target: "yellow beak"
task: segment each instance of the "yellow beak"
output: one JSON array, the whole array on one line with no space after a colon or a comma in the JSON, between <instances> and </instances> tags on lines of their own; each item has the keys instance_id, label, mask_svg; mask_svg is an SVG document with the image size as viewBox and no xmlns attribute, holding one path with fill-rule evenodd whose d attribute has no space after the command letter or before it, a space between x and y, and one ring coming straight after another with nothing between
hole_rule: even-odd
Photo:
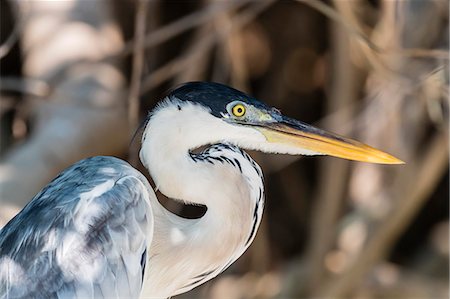
<instances>
[{"instance_id":1,"label":"yellow beak","mask_svg":"<svg viewBox=\"0 0 450 299\"><path fill-rule=\"evenodd\" d=\"M289 118L283 116L283 121L279 122L268 123L258 125L257 128L266 138L268 142L275 143L279 143L293 147L305 149L313 152L351 160L384 164L404 164L404 162L384 152L357 141L328 132Z\"/></svg>"}]
</instances>

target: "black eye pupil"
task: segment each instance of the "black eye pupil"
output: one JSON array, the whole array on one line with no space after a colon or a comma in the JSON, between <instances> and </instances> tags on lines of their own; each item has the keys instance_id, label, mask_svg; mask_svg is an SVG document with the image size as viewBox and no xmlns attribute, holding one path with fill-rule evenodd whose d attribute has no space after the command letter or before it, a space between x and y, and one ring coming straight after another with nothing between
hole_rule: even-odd
<instances>
[{"instance_id":1,"label":"black eye pupil","mask_svg":"<svg viewBox=\"0 0 450 299\"><path fill-rule=\"evenodd\" d=\"M242 108L238 108L237 110L239 114L240 113L242 112Z\"/></svg>"}]
</instances>

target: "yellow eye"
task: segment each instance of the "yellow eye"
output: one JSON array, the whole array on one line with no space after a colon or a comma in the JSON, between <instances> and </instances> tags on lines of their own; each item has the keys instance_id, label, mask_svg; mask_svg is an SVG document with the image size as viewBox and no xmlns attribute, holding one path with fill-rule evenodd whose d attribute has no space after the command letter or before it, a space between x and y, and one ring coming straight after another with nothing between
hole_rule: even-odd
<instances>
[{"instance_id":1,"label":"yellow eye","mask_svg":"<svg viewBox=\"0 0 450 299\"><path fill-rule=\"evenodd\" d=\"M246 110L244 105L242 104L235 104L237 105L233 106L232 111L233 115L237 117L241 117L245 114Z\"/></svg>"}]
</instances>

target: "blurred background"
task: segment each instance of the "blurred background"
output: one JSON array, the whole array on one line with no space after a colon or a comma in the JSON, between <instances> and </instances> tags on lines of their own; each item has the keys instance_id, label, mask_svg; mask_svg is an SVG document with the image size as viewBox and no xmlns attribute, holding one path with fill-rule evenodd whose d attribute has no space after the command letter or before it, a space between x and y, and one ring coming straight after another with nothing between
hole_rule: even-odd
<instances>
[{"instance_id":1,"label":"blurred background","mask_svg":"<svg viewBox=\"0 0 450 299\"><path fill-rule=\"evenodd\" d=\"M223 299L254 298L449 298L449 264L449 101L449 2L445 0L338 0L332 1L296 0L110 1L65 0L61 1L1 1L0 161L0 228L62 169L83 158L96 155L114 155L127 160L148 176L138 159L139 137L130 142L140 122L169 89L183 82L197 80L222 82L244 91L278 108L288 115L331 131L352 137L388 152L406 161L405 165L388 166L351 162L328 157L304 157L274 156L250 152L265 172L267 207L256 240L244 255L223 274L191 292L175 297ZM165 205L187 217L196 213L195 209L178 205L165 198Z\"/></svg>"}]
</instances>

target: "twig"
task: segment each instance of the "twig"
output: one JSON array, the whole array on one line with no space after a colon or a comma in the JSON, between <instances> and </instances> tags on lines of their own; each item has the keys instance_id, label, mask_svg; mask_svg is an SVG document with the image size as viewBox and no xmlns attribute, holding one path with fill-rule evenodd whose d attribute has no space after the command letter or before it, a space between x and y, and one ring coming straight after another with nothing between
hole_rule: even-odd
<instances>
[{"instance_id":1,"label":"twig","mask_svg":"<svg viewBox=\"0 0 450 299\"><path fill-rule=\"evenodd\" d=\"M208 68L209 60L207 59L201 59L201 57L205 58L209 52L202 53L201 48L203 47L202 43L203 37L209 33L212 29L212 24L206 23L197 29L191 40L190 44L187 48L185 52L187 56L191 56L193 61L195 61L195 67L185 67L177 73L173 81L175 85L190 81L200 81L204 79L206 73ZM194 54L197 53L197 55Z\"/></svg>"},{"instance_id":2,"label":"twig","mask_svg":"<svg viewBox=\"0 0 450 299\"><path fill-rule=\"evenodd\" d=\"M195 27L199 26L212 20L218 15L222 13L242 6L252 0L233 0L231 1L221 1L216 4L209 6L205 9L200 10L186 16L146 35L144 39L143 47L148 48L153 47L171 39L172 38ZM133 40L126 43L121 52L115 55L125 56L131 54L134 48L134 42Z\"/></svg>"},{"instance_id":3,"label":"twig","mask_svg":"<svg viewBox=\"0 0 450 299\"><path fill-rule=\"evenodd\" d=\"M259 14L276 0L266 0L253 3L251 6L234 18L229 27L223 28L221 32L212 32L200 41L196 52L191 52L187 54L169 62L145 78L142 84L141 94L146 92L163 82L171 78L181 71L185 68L190 66L195 67L195 57L204 57L205 53L219 41L225 38L230 34L242 27L254 19Z\"/></svg>"},{"instance_id":4,"label":"twig","mask_svg":"<svg viewBox=\"0 0 450 299\"><path fill-rule=\"evenodd\" d=\"M319 184L316 204L313 211L311 236L312 236L309 252L310 271L309 290L311 291L317 289L322 283L324 272L324 259L326 255L333 243L336 232L337 231L331 228L335 227L342 208L342 203L348 179L349 167L349 163L345 161L337 159L324 159L321 163ZM351 63L349 38L343 28L339 27L334 27L331 32L333 49L332 85L329 92L328 111L330 113L353 104L357 97L361 86L355 66ZM331 128L337 127L353 118L353 111L347 108L346 113L341 113L338 118L334 118L332 122L325 124Z\"/></svg>"},{"instance_id":5,"label":"twig","mask_svg":"<svg viewBox=\"0 0 450 299\"><path fill-rule=\"evenodd\" d=\"M129 128L134 132L137 126L139 118L139 98L144 62L144 52L145 54L144 42L146 27L146 23L149 1L145 0L138 0L135 21L135 36L134 51L132 67L132 72L129 96L129 108L128 112ZM134 151L130 151L130 158L131 162L135 162L134 159L137 155Z\"/></svg>"},{"instance_id":6,"label":"twig","mask_svg":"<svg viewBox=\"0 0 450 299\"><path fill-rule=\"evenodd\" d=\"M20 93L40 98L45 98L50 96L52 90L48 83L42 80L22 77L14 77L8 76L10 77L0 77L0 91L11 91Z\"/></svg>"},{"instance_id":7,"label":"twig","mask_svg":"<svg viewBox=\"0 0 450 299\"><path fill-rule=\"evenodd\" d=\"M224 59L226 64L230 63L231 69L230 67L231 82L233 86L237 88L246 92L250 92L247 80L248 75L248 71L244 60L244 56L242 38L242 34L239 32L235 32L234 34L230 34L220 43L219 48L220 46L219 52L223 53L221 58ZM232 15L230 12L220 16L216 19L214 24L216 28L229 27L232 21Z\"/></svg>"},{"instance_id":8,"label":"twig","mask_svg":"<svg viewBox=\"0 0 450 299\"><path fill-rule=\"evenodd\" d=\"M332 20L343 25L343 27L351 33L355 35L358 39L362 41L366 44L372 49L377 52L382 52L382 50L376 45L361 31L350 22L346 19L341 16L337 11L329 6L318 0L297 0L297 1L305 4L315 9L331 19Z\"/></svg>"},{"instance_id":9,"label":"twig","mask_svg":"<svg viewBox=\"0 0 450 299\"><path fill-rule=\"evenodd\" d=\"M187 67L193 59L199 53L190 52L190 53L177 58L170 61L153 72L144 78L141 87L140 94L143 94L154 88L169 79L176 75ZM204 51L206 47L202 46L201 51ZM203 45L204 41L202 41L202 45Z\"/></svg>"},{"instance_id":10,"label":"twig","mask_svg":"<svg viewBox=\"0 0 450 299\"><path fill-rule=\"evenodd\" d=\"M10 34L6 40L0 47L0 59L1 59L7 55L11 50L19 39L19 37L21 30L23 26L23 22L24 16L20 17L19 16L19 20L16 20L13 29Z\"/></svg>"},{"instance_id":11,"label":"twig","mask_svg":"<svg viewBox=\"0 0 450 299\"><path fill-rule=\"evenodd\" d=\"M395 52L384 51L379 54L384 55L394 55L407 57L412 58L432 58L445 60L449 60L449 54L448 50L434 49L430 49L410 48L405 48L394 51Z\"/></svg>"},{"instance_id":12,"label":"twig","mask_svg":"<svg viewBox=\"0 0 450 299\"><path fill-rule=\"evenodd\" d=\"M360 30L345 18L340 15L337 11L333 9L329 6L318 0L295 0L305 4L315 9L331 19L336 22L344 26L348 31L356 36L356 38L364 43L371 49L380 55L396 55L413 58L431 58L449 60L449 55L448 50L444 50L434 49L434 50L415 48L410 48L398 49L393 52L388 51L384 50L379 47L374 43Z\"/></svg>"}]
</instances>

